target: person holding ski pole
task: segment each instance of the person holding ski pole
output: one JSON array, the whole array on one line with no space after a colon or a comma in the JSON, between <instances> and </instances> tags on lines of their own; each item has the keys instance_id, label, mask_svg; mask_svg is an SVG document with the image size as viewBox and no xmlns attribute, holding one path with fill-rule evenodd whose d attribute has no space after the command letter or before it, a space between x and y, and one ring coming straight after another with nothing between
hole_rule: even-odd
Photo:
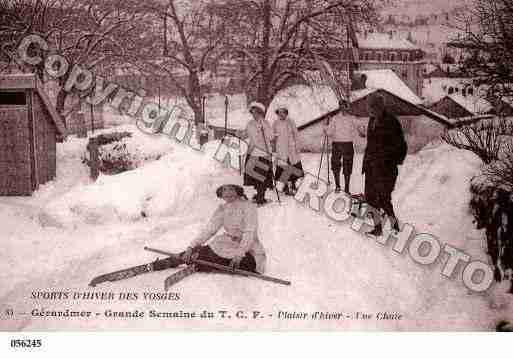
<instances>
[{"instance_id":1,"label":"person holding ski pole","mask_svg":"<svg viewBox=\"0 0 513 359\"><path fill-rule=\"evenodd\" d=\"M266 204L265 194L266 190L274 188L273 180L274 178L272 160L271 146L272 140L272 131L271 127L265 118L266 109L263 104L256 102L252 102L249 106L249 111L254 119L249 121L246 128L246 132L248 139L248 149L244 169L244 186L252 186L256 189L256 194L253 199L260 206Z\"/></svg>"},{"instance_id":2,"label":"person holding ski pole","mask_svg":"<svg viewBox=\"0 0 513 359\"><path fill-rule=\"evenodd\" d=\"M183 260L187 263L193 258L199 259L231 267L262 274L265 269L266 256L264 248L258 238L258 215L256 206L248 200L242 187L234 184L227 184L219 187L216 191L216 195L225 201L216 210L208 223L200 233L191 243L182 256ZM203 267L199 265L197 269L203 271L210 271L209 267ZM222 227L225 233L215 236ZM210 240L209 245L204 244Z\"/></svg>"},{"instance_id":3,"label":"person holding ski pole","mask_svg":"<svg viewBox=\"0 0 513 359\"><path fill-rule=\"evenodd\" d=\"M281 105L275 112L279 118L272 125L278 161L275 177L277 181L281 181L284 183L283 192L287 195L294 196L297 190L296 185L297 180L305 175L304 173L301 161L298 144L299 134L297 127L293 120L288 115L288 109ZM287 185L290 180L291 186ZM294 168L289 168L291 166Z\"/></svg>"},{"instance_id":4,"label":"person holding ski pole","mask_svg":"<svg viewBox=\"0 0 513 359\"><path fill-rule=\"evenodd\" d=\"M392 203L391 195L394 189L398 174L398 166L402 164L407 154L407 145L401 125L399 121L396 117L386 110L384 98L378 94L374 94L369 97L368 104L369 121L367 131L367 143L363 159L362 172L365 176L365 201L376 210L382 209L388 217L392 224L394 230L399 231L399 227L397 222ZM368 233L377 236L382 236L382 228L381 219L379 215L373 211L374 229Z\"/></svg>"},{"instance_id":5,"label":"person holding ski pole","mask_svg":"<svg viewBox=\"0 0 513 359\"><path fill-rule=\"evenodd\" d=\"M350 181L353 167L354 153L354 145L353 143L356 132L352 116L349 115L341 111L332 117L324 126L324 133L328 138L332 145L332 154L331 159L332 171L334 178L336 187L335 192L337 193L341 192L340 177L341 170L343 169L344 181L344 192L350 194Z\"/></svg>"},{"instance_id":6,"label":"person holding ski pole","mask_svg":"<svg viewBox=\"0 0 513 359\"><path fill-rule=\"evenodd\" d=\"M152 262L153 270L162 270L176 267L184 262L190 264L192 259L197 259L230 267L262 274L265 270L266 258L265 250L258 238L258 215L256 205L249 201L245 195L243 187L233 184L225 184L216 189L216 196L224 201L215 211L209 221L196 237L191 242L185 251L179 254L179 259L172 257ZM197 264L195 270L209 272L212 268ZM222 227L225 233L216 235Z\"/></svg>"}]
</instances>

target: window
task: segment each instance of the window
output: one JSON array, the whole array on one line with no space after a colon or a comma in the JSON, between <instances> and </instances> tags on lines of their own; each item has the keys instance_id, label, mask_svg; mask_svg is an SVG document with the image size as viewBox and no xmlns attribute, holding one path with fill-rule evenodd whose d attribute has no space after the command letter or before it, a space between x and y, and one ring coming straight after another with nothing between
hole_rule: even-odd
<instances>
[{"instance_id":1,"label":"window","mask_svg":"<svg viewBox=\"0 0 513 359\"><path fill-rule=\"evenodd\" d=\"M26 97L25 92L0 92L0 105L4 106L7 105L26 105Z\"/></svg>"},{"instance_id":2,"label":"window","mask_svg":"<svg viewBox=\"0 0 513 359\"><path fill-rule=\"evenodd\" d=\"M390 61L396 61L396 54L395 52L391 52L390 55Z\"/></svg>"},{"instance_id":3,"label":"window","mask_svg":"<svg viewBox=\"0 0 513 359\"><path fill-rule=\"evenodd\" d=\"M376 60L381 62L383 59L383 53L380 51L376 53Z\"/></svg>"},{"instance_id":4,"label":"window","mask_svg":"<svg viewBox=\"0 0 513 359\"><path fill-rule=\"evenodd\" d=\"M450 95L454 93L454 89L452 86L448 88L448 94Z\"/></svg>"},{"instance_id":5,"label":"window","mask_svg":"<svg viewBox=\"0 0 513 359\"><path fill-rule=\"evenodd\" d=\"M406 52L402 54L402 61L407 62L409 59L409 53Z\"/></svg>"}]
</instances>

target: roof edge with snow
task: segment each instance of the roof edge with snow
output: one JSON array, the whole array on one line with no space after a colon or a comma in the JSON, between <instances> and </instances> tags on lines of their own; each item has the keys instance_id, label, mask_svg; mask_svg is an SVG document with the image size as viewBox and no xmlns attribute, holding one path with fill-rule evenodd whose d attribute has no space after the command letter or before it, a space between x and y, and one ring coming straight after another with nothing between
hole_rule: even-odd
<instances>
[{"instance_id":1,"label":"roof edge with snow","mask_svg":"<svg viewBox=\"0 0 513 359\"><path fill-rule=\"evenodd\" d=\"M377 89L356 100L351 102L351 104L355 103L356 101L360 101L368 97L372 93L381 91L386 93L400 101L405 104L414 108L418 111L423 115L441 124L447 128L453 128L454 124L449 121L446 117L431 110L427 109L422 106L409 102L384 89ZM303 125L298 127L298 130L301 131L314 125L327 119L332 117L342 111L342 109L338 108L323 115ZM350 115L352 110L349 110Z\"/></svg>"},{"instance_id":2,"label":"roof edge with snow","mask_svg":"<svg viewBox=\"0 0 513 359\"><path fill-rule=\"evenodd\" d=\"M37 92L56 127L60 135L65 136L67 132L64 123L44 90L43 84L36 75L32 73L26 74L12 74L0 75L0 89L20 90L27 89L33 89Z\"/></svg>"}]
</instances>

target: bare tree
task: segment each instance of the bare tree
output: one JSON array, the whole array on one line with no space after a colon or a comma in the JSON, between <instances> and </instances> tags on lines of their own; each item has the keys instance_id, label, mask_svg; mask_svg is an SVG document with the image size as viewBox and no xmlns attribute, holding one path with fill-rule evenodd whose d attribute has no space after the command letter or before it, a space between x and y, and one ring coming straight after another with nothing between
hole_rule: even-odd
<instances>
[{"instance_id":1,"label":"bare tree","mask_svg":"<svg viewBox=\"0 0 513 359\"><path fill-rule=\"evenodd\" d=\"M473 4L466 13L462 14L458 22L455 26L461 34L458 38L452 40L450 45L464 50L467 55L462 65L462 70L476 78L476 85L484 85L487 90L487 97L491 100L499 99L503 97L509 97L513 95L513 59L511 55L513 48L513 3L509 0L474 0Z\"/></svg>"},{"instance_id":2,"label":"bare tree","mask_svg":"<svg viewBox=\"0 0 513 359\"><path fill-rule=\"evenodd\" d=\"M165 36L161 36L161 31L154 34L152 43L140 49L141 56L137 65L139 69L146 73L165 77L172 82L193 112L195 124L203 121L202 101L205 91L205 87L201 80L212 65L223 47L226 34L226 24L230 19L221 16L215 11L215 1L200 0L195 2L180 0L168 0L164 2L146 2L146 9L157 17L160 23L167 25Z\"/></svg>"},{"instance_id":3,"label":"bare tree","mask_svg":"<svg viewBox=\"0 0 513 359\"><path fill-rule=\"evenodd\" d=\"M40 54L44 61L35 66L36 71L43 79L44 64L48 55L62 55L68 63L67 72L57 79L59 87L56 103L57 111L62 114L67 97L74 92L64 91L64 85L68 80L75 66L98 73L106 73L116 65L128 62L137 55L140 44L140 35L145 27L143 20L146 15L137 0L105 0L100 2L92 0L1 0L0 7L2 15L0 23L0 36L9 40L3 48L3 53L10 61L14 60L12 54L23 38L29 35L37 35L46 40L49 47L48 52Z\"/></svg>"},{"instance_id":4,"label":"bare tree","mask_svg":"<svg viewBox=\"0 0 513 359\"><path fill-rule=\"evenodd\" d=\"M67 23L55 31L51 39L54 47L54 52L65 57L69 63L69 71L58 79L60 89L57 95L56 109L62 113L66 99L70 92L64 90L64 84L68 81L74 67L79 66L85 70L94 71L96 75L109 73L116 67L122 64L130 63L138 54L138 49L141 43L140 35L144 25L145 14L136 1L114 0L99 2L91 0L75 0L75 3L67 1L65 6L73 6L66 10L72 13L67 18Z\"/></svg>"},{"instance_id":5,"label":"bare tree","mask_svg":"<svg viewBox=\"0 0 513 359\"><path fill-rule=\"evenodd\" d=\"M447 131L442 135L442 139L447 143L457 148L467 150L476 154L485 164L489 164L499 159L500 153L504 151L504 147L508 145L504 138L510 138L513 133L513 127L511 121L503 118L497 119L486 119L474 124L461 126Z\"/></svg>"},{"instance_id":6,"label":"bare tree","mask_svg":"<svg viewBox=\"0 0 513 359\"><path fill-rule=\"evenodd\" d=\"M229 0L222 5L226 14L237 20L230 22L230 36L227 42L227 52L238 55L248 63L247 85L249 97L268 105L278 90L292 78L304 78L305 71L315 69L316 60L320 58L345 62L346 65L352 61L350 52L343 52L354 44L354 31L357 24L365 23L369 24L376 23L378 18L377 11L378 6L387 2L368 0L286 0L282 1L264 0L247 0L239 1Z\"/></svg>"},{"instance_id":7,"label":"bare tree","mask_svg":"<svg viewBox=\"0 0 513 359\"><path fill-rule=\"evenodd\" d=\"M273 96L291 79L304 77L306 71L315 69L315 61L320 58L346 58L346 64L350 62L349 54L343 52L354 39L354 24L360 22L373 23L377 21L377 4L389 3L387 1L365 0L226 0L222 1L204 0L195 2L175 0L169 0L164 4L157 2L147 6L163 20L167 18L167 43L161 43L162 36L155 37L153 46L144 49L154 54L165 52L166 56L150 61L146 61L145 68L167 77L174 83L193 111L195 122L201 122L203 118L201 103L205 90L200 81L205 71L213 68L223 59L235 60L246 65L248 72L244 74L248 97L269 104Z\"/></svg>"},{"instance_id":8,"label":"bare tree","mask_svg":"<svg viewBox=\"0 0 513 359\"><path fill-rule=\"evenodd\" d=\"M504 151L505 155L500 159L490 164L484 168L483 173L492 184L497 188L504 188L510 191L513 191L513 146L510 142L504 145Z\"/></svg>"}]
</instances>

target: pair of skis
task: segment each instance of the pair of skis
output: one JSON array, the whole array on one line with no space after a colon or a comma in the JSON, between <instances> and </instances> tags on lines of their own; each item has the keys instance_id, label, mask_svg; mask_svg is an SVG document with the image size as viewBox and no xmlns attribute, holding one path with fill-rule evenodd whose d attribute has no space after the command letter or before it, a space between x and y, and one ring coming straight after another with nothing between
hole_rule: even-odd
<instances>
[{"instance_id":1,"label":"pair of skis","mask_svg":"<svg viewBox=\"0 0 513 359\"><path fill-rule=\"evenodd\" d=\"M290 281L280 279L260 274L239 269L235 269L230 267L199 259L192 259L190 264L174 273L165 279L164 288L166 291L172 286L183 279L197 272L196 266L201 265L223 272L245 276L254 277L263 280L285 285L291 285ZM94 287L99 284L106 282L110 282L117 281L129 278L145 273L154 271L152 263L132 267L125 269L101 275L94 278L89 284L89 286ZM143 247L146 250L172 257L182 263L184 263L179 255L160 250L147 247Z\"/></svg>"},{"instance_id":2,"label":"pair of skis","mask_svg":"<svg viewBox=\"0 0 513 359\"><path fill-rule=\"evenodd\" d=\"M94 278L89 284L90 287L95 287L99 284L106 282L111 282L118 281L126 279L137 276L141 274L148 273L154 271L152 263L140 265L109 273L103 274ZM164 282L164 286L165 292L172 286L180 281L196 272L196 264L191 264L177 271L171 275L166 278Z\"/></svg>"}]
</instances>

